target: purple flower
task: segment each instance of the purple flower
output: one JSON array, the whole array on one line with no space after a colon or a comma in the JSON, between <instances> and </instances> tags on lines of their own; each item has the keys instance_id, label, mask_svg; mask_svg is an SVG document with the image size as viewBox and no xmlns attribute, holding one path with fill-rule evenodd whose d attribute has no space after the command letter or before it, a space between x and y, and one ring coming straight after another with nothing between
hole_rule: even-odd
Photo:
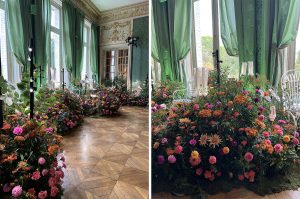
<instances>
[{"instance_id":1,"label":"purple flower","mask_svg":"<svg viewBox=\"0 0 300 199\"><path fill-rule=\"evenodd\" d=\"M51 127L45 129L46 133L50 134L53 133L54 129Z\"/></svg>"},{"instance_id":2,"label":"purple flower","mask_svg":"<svg viewBox=\"0 0 300 199\"><path fill-rule=\"evenodd\" d=\"M176 157L173 155L169 155L168 158L168 162L172 164L174 164L176 161Z\"/></svg>"},{"instance_id":3,"label":"purple flower","mask_svg":"<svg viewBox=\"0 0 300 199\"><path fill-rule=\"evenodd\" d=\"M245 90L243 90L242 93L243 95L247 95L249 92Z\"/></svg>"},{"instance_id":4,"label":"purple flower","mask_svg":"<svg viewBox=\"0 0 300 199\"><path fill-rule=\"evenodd\" d=\"M263 106L260 106L259 109L262 113L265 109Z\"/></svg>"},{"instance_id":5,"label":"purple flower","mask_svg":"<svg viewBox=\"0 0 300 199\"><path fill-rule=\"evenodd\" d=\"M15 127L13 130L13 134L17 135L21 135L23 132L23 128L18 126L19 127Z\"/></svg>"},{"instance_id":6,"label":"purple flower","mask_svg":"<svg viewBox=\"0 0 300 199\"><path fill-rule=\"evenodd\" d=\"M158 164L163 164L165 160L163 155L158 155L157 158Z\"/></svg>"},{"instance_id":7,"label":"purple flower","mask_svg":"<svg viewBox=\"0 0 300 199\"><path fill-rule=\"evenodd\" d=\"M294 132L294 137L298 138L299 137L299 133L298 132Z\"/></svg>"},{"instance_id":8,"label":"purple flower","mask_svg":"<svg viewBox=\"0 0 300 199\"><path fill-rule=\"evenodd\" d=\"M212 109L213 107L213 105L209 103L207 103L203 106L208 109Z\"/></svg>"},{"instance_id":9,"label":"purple flower","mask_svg":"<svg viewBox=\"0 0 300 199\"><path fill-rule=\"evenodd\" d=\"M197 141L195 139L191 139L189 142L190 144L194 146L195 144L196 146Z\"/></svg>"},{"instance_id":10,"label":"purple flower","mask_svg":"<svg viewBox=\"0 0 300 199\"><path fill-rule=\"evenodd\" d=\"M161 140L161 144L167 144L168 143L168 139L166 138L162 138Z\"/></svg>"},{"instance_id":11,"label":"purple flower","mask_svg":"<svg viewBox=\"0 0 300 199\"><path fill-rule=\"evenodd\" d=\"M219 100L216 104L218 107L222 105L222 102L220 101Z\"/></svg>"},{"instance_id":12,"label":"purple flower","mask_svg":"<svg viewBox=\"0 0 300 199\"><path fill-rule=\"evenodd\" d=\"M260 101L259 98L255 98L254 101L256 103L258 103Z\"/></svg>"}]
</instances>

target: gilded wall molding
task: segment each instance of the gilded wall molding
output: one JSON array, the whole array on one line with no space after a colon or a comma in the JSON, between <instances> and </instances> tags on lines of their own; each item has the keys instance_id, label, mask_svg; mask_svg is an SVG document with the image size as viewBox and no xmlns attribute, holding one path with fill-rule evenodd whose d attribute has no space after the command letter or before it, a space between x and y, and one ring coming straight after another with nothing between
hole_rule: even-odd
<instances>
[{"instance_id":1,"label":"gilded wall molding","mask_svg":"<svg viewBox=\"0 0 300 199\"><path fill-rule=\"evenodd\" d=\"M149 14L149 5L148 1L147 1L140 3L122 7L111 10L100 12L100 16L99 20L100 24L102 24L120 20L128 19L137 17L148 16Z\"/></svg>"},{"instance_id":2,"label":"gilded wall molding","mask_svg":"<svg viewBox=\"0 0 300 199\"><path fill-rule=\"evenodd\" d=\"M131 20L126 20L128 21L120 21L114 22L107 24L101 26L101 39L100 43L102 47L103 46L113 45L126 43L125 40L131 35L132 31L132 27Z\"/></svg>"}]
</instances>

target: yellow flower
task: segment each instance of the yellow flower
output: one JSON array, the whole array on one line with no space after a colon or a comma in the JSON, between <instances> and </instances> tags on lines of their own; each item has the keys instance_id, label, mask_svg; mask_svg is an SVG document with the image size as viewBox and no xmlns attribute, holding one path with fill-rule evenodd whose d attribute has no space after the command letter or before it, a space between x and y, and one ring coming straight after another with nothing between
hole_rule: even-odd
<instances>
[{"instance_id":1,"label":"yellow flower","mask_svg":"<svg viewBox=\"0 0 300 199\"><path fill-rule=\"evenodd\" d=\"M223 152L224 154L228 154L230 151L229 147L223 147Z\"/></svg>"},{"instance_id":2,"label":"yellow flower","mask_svg":"<svg viewBox=\"0 0 300 199\"><path fill-rule=\"evenodd\" d=\"M285 135L284 137L283 135L283 141L287 143L290 142L290 138L289 135Z\"/></svg>"},{"instance_id":3,"label":"yellow flower","mask_svg":"<svg viewBox=\"0 0 300 199\"><path fill-rule=\"evenodd\" d=\"M154 149L157 149L159 146L160 145L159 142L155 142L153 146Z\"/></svg>"},{"instance_id":4,"label":"yellow flower","mask_svg":"<svg viewBox=\"0 0 300 199\"><path fill-rule=\"evenodd\" d=\"M199 156L199 155L198 151L192 151L191 156L193 158L198 158Z\"/></svg>"}]
</instances>

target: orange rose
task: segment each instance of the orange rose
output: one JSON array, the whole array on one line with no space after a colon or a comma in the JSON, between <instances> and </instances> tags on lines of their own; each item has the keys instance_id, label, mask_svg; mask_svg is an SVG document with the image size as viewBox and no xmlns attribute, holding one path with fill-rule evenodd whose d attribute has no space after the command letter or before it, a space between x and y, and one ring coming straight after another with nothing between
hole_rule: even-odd
<instances>
[{"instance_id":1,"label":"orange rose","mask_svg":"<svg viewBox=\"0 0 300 199\"><path fill-rule=\"evenodd\" d=\"M231 101L230 100L227 104L228 107L232 107L233 106L233 102Z\"/></svg>"},{"instance_id":2,"label":"orange rose","mask_svg":"<svg viewBox=\"0 0 300 199\"><path fill-rule=\"evenodd\" d=\"M245 131L247 135L247 136L252 137L256 136L258 132L258 130L254 128L249 128L248 126L246 129L245 127Z\"/></svg>"},{"instance_id":3,"label":"orange rose","mask_svg":"<svg viewBox=\"0 0 300 199\"><path fill-rule=\"evenodd\" d=\"M246 96L242 95L239 95L235 96L235 97L233 101L235 103L241 105L245 104L247 101L247 100Z\"/></svg>"},{"instance_id":4,"label":"orange rose","mask_svg":"<svg viewBox=\"0 0 300 199\"><path fill-rule=\"evenodd\" d=\"M14 141L21 142L25 141L25 138L22 136L15 136Z\"/></svg>"},{"instance_id":5,"label":"orange rose","mask_svg":"<svg viewBox=\"0 0 300 199\"><path fill-rule=\"evenodd\" d=\"M228 154L230 151L229 147L223 147L223 152L224 154Z\"/></svg>"},{"instance_id":6,"label":"orange rose","mask_svg":"<svg viewBox=\"0 0 300 199\"><path fill-rule=\"evenodd\" d=\"M289 135L285 135L284 137L283 135L283 141L286 143L290 142L290 138Z\"/></svg>"}]
</instances>

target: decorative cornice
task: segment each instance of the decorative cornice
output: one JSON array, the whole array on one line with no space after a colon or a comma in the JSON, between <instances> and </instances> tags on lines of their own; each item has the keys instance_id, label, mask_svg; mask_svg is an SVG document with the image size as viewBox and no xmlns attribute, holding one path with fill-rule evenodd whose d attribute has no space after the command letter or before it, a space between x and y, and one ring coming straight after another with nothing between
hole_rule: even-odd
<instances>
[{"instance_id":1,"label":"decorative cornice","mask_svg":"<svg viewBox=\"0 0 300 199\"><path fill-rule=\"evenodd\" d=\"M83 12L86 17L87 18L92 22L96 23L97 25L99 22L100 12L97 7L93 4L91 0L73 0L74 5Z\"/></svg>"},{"instance_id":2,"label":"decorative cornice","mask_svg":"<svg viewBox=\"0 0 300 199\"><path fill-rule=\"evenodd\" d=\"M148 16L149 14L149 5L148 1L146 1L141 3L140 3L122 7L114 9L101 12L100 11L100 16L99 18L100 24L107 23L115 21L122 20L130 18L138 17L143 16Z\"/></svg>"}]
</instances>

